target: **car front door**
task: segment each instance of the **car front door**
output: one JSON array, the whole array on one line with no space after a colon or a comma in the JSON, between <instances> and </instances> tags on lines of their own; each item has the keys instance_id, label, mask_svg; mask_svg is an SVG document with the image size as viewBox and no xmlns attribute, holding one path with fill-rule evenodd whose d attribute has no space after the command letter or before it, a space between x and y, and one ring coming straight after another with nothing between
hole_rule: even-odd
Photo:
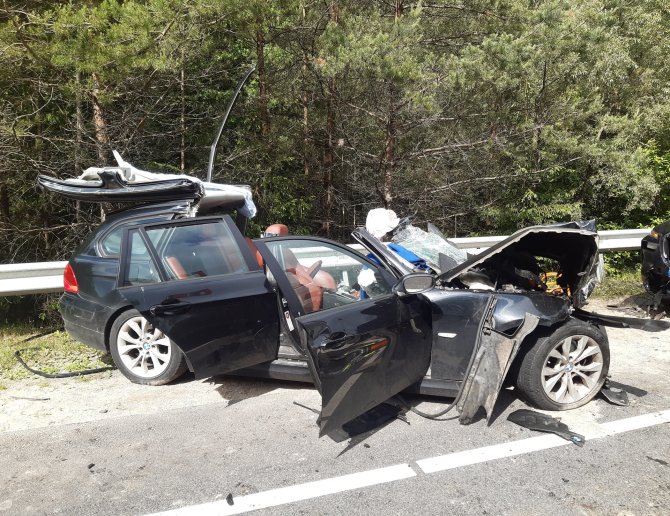
<instances>
[{"instance_id":1,"label":"car front door","mask_svg":"<svg viewBox=\"0 0 670 516\"><path fill-rule=\"evenodd\" d=\"M196 377L202 378L239 369L275 359L277 355L279 336L278 311L275 292L270 286L263 271L256 262L239 231L228 217L189 219L134 227L126 230L123 238L118 283L119 293L152 324L168 336L184 353Z\"/></svg>"},{"instance_id":2,"label":"car front door","mask_svg":"<svg viewBox=\"0 0 670 516\"><path fill-rule=\"evenodd\" d=\"M380 266L345 247L323 239L292 237L257 240L257 246L274 277L288 307L286 315L288 326L306 355L315 382L322 396L322 407L320 419L320 435L327 434L379 404L423 378L429 367L432 337L430 303L419 295L400 297L392 291L396 279Z\"/></svg>"}]
</instances>

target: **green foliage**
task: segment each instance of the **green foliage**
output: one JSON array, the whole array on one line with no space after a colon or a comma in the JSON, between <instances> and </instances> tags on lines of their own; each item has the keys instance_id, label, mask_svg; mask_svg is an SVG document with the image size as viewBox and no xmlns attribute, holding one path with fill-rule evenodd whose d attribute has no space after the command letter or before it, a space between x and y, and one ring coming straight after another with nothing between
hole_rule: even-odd
<instances>
[{"instance_id":1,"label":"green foliage","mask_svg":"<svg viewBox=\"0 0 670 516\"><path fill-rule=\"evenodd\" d=\"M35 329L29 326L8 325L0 328L0 380L14 380L36 376L22 367L16 359L15 354L17 350L21 351L22 358L32 367L49 373L68 372L84 369L104 367L110 363L110 356L72 340L65 332L59 331L29 341L25 340L35 335Z\"/></svg>"},{"instance_id":2,"label":"green foliage","mask_svg":"<svg viewBox=\"0 0 670 516\"><path fill-rule=\"evenodd\" d=\"M593 295L593 299L603 299L610 300L618 298L636 297L643 298L647 295L640 280L639 266L637 269L618 270L611 274L606 275L604 281L595 288Z\"/></svg>"},{"instance_id":3,"label":"green foliage","mask_svg":"<svg viewBox=\"0 0 670 516\"><path fill-rule=\"evenodd\" d=\"M670 14L664 1L546 0L542 2L468 0L460 4L332 0L322 3L256 0L56 0L26 3L20 10L5 2L0 11L0 199L0 256L5 263L67 258L99 217L99 207L48 198L33 187L37 173L69 178L88 166L110 164L112 148L140 168L204 176L212 136L238 79L253 62L264 63L235 106L222 139L215 168L216 181L251 185L260 213L249 229L254 236L268 223L285 222L297 233L320 232L344 240L369 210L385 202L402 215L414 214L416 222L434 221L450 234L505 233L526 225L596 217L601 228L646 227L670 217Z\"/></svg>"}]
</instances>

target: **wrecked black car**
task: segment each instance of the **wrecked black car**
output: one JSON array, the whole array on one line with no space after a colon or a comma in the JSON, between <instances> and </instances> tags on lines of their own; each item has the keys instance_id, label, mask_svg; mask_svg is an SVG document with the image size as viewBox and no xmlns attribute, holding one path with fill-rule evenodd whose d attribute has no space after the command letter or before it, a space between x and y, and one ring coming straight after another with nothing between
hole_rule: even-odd
<instances>
[{"instance_id":1,"label":"wrecked black car","mask_svg":"<svg viewBox=\"0 0 670 516\"><path fill-rule=\"evenodd\" d=\"M606 378L610 361L607 334L597 321L579 312L597 282L598 238L593 226L576 223L524 228L498 244L438 274L417 271L362 227L353 232L353 238L365 247L366 256L345 245L322 238L285 235L253 240L243 237L247 219L254 211L248 189L200 183L191 177L160 185L149 176L133 178L134 172L121 163L98 180L38 178L41 187L76 199L104 202L131 199L145 204L110 214L73 255L66 268L60 307L67 331L77 340L110 352L119 370L133 382L157 385L172 381L189 369L197 379L228 373L313 382L322 394L321 435L330 432L404 390L455 398L461 421L470 422L482 407L489 417L503 382L514 383L525 398L540 409L563 410L584 405L598 393Z\"/></svg>"},{"instance_id":2,"label":"wrecked black car","mask_svg":"<svg viewBox=\"0 0 670 516\"><path fill-rule=\"evenodd\" d=\"M670 303L670 220L664 222L653 228L649 235L643 238L641 244L642 266L642 277L643 283L647 291L655 295L657 299L656 305L662 302L666 302Z\"/></svg>"}]
</instances>

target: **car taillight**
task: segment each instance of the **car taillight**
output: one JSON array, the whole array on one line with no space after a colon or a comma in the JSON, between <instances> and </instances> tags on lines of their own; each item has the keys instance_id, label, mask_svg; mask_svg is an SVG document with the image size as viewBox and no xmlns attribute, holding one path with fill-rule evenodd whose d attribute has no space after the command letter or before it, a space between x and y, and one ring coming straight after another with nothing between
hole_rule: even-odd
<instances>
[{"instance_id":1,"label":"car taillight","mask_svg":"<svg viewBox=\"0 0 670 516\"><path fill-rule=\"evenodd\" d=\"M67 292L73 293L77 293L79 289L76 277L72 268L70 264L68 263L65 268L63 277L64 289Z\"/></svg>"}]
</instances>

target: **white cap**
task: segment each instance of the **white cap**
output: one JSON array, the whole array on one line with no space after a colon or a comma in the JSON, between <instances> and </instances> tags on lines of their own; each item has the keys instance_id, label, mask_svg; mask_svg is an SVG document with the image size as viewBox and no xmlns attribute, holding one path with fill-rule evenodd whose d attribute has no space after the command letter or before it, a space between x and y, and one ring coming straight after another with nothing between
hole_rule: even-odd
<instances>
[{"instance_id":1,"label":"white cap","mask_svg":"<svg viewBox=\"0 0 670 516\"><path fill-rule=\"evenodd\" d=\"M387 233L393 230L399 223L399 219L394 211L383 208L377 208L369 211L366 220L366 230L376 237L380 238Z\"/></svg>"}]
</instances>

